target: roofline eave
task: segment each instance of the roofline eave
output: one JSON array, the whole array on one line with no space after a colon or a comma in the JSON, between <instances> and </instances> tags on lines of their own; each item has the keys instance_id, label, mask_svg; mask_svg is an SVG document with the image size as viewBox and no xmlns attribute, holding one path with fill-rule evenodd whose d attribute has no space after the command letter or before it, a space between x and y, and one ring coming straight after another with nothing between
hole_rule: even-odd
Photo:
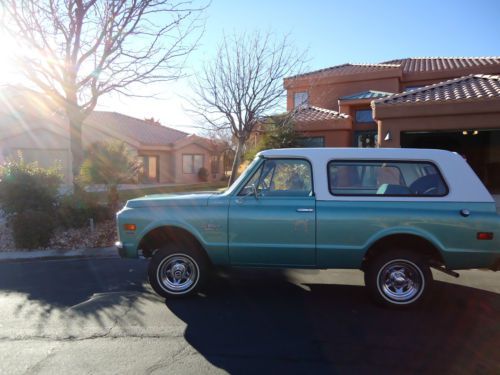
<instances>
[{"instance_id":1,"label":"roofline eave","mask_svg":"<svg viewBox=\"0 0 500 375\"><path fill-rule=\"evenodd\" d=\"M390 78L402 79L402 70L399 68L388 68L385 70L374 72L363 72L352 74L340 75L336 76L323 72L295 78L284 78L284 88L287 90L297 87L301 87L315 85L315 86L329 84L333 83L350 82L366 81ZM317 83L313 81L318 80Z\"/></svg>"},{"instance_id":2,"label":"roofline eave","mask_svg":"<svg viewBox=\"0 0 500 375\"><path fill-rule=\"evenodd\" d=\"M374 120L382 120L392 118L419 117L441 116L450 115L473 114L500 113L500 96L495 98L467 99L460 100L438 101L387 104L373 101L371 105L373 112Z\"/></svg>"}]
</instances>

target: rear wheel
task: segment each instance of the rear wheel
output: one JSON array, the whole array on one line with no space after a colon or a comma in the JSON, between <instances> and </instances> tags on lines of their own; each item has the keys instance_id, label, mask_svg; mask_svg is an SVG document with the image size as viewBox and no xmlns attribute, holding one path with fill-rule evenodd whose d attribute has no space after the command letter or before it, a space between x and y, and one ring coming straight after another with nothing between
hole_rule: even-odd
<instances>
[{"instance_id":1,"label":"rear wheel","mask_svg":"<svg viewBox=\"0 0 500 375\"><path fill-rule=\"evenodd\" d=\"M200 249L182 248L177 245L169 245L157 251L152 258L149 264L148 273L150 283L155 292L164 297L186 296L195 293L204 283L208 269L208 261Z\"/></svg>"},{"instance_id":2,"label":"rear wheel","mask_svg":"<svg viewBox=\"0 0 500 375\"><path fill-rule=\"evenodd\" d=\"M423 303L429 295L432 281L432 274L429 267L424 258L414 252L408 251L400 250L398 251L391 251L378 255L368 263L365 275L365 284L372 298L377 302L385 305L397 307L412 306Z\"/></svg>"}]
</instances>

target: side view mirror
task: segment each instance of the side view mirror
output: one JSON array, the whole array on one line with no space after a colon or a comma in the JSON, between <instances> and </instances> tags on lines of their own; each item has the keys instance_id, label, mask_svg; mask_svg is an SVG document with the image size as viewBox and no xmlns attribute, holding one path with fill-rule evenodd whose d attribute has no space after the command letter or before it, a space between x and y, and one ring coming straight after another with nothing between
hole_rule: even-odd
<instances>
[{"instance_id":1,"label":"side view mirror","mask_svg":"<svg viewBox=\"0 0 500 375\"><path fill-rule=\"evenodd\" d=\"M253 184L252 183L251 188L252 193L257 200L259 198L259 194L257 188L255 184Z\"/></svg>"}]
</instances>

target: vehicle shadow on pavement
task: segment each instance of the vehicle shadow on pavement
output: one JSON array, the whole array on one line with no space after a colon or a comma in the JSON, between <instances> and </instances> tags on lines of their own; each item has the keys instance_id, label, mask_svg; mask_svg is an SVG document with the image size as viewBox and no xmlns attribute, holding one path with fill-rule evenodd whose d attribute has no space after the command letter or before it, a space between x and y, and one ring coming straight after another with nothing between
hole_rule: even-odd
<instances>
[{"instance_id":1,"label":"vehicle shadow on pavement","mask_svg":"<svg viewBox=\"0 0 500 375\"><path fill-rule=\"evenodd\" d=\"M22 262L0 264L0 290L4 302L0 309L4 316L24 321L23 329L27 326L38 334L43 336L50 325L61 325L60 335L72 336L75 327L84 327L91 324L101 331L117 324L124 311L128 313L133 304L135 319L129 315L127 318L139 326L141 313L138 299L153 298L144 288L145 263L141 262L110 259L84 259L82 260Z\"/></svg>"},{"instance_id":2,"label":"vehicle shadow on pavement","mask_svg":"<svg viewBox=\"0 0 500 375\"><path fill-rule=\"evenodd\" d=\"M288 280L285 273L260 271L245 272L227 278L217 277L204 294L192 299L166 299L166 306L187 324L185 339L212 364L232 374L245 373L356 373L389 373L492 374L500 373L498 350L500 346L500 328L499 324L500 296L494 293L436 281L432 303L410 310L392 310L373 305L362 286L317 284L298 285Z\"/></svg>"}]
</instances>

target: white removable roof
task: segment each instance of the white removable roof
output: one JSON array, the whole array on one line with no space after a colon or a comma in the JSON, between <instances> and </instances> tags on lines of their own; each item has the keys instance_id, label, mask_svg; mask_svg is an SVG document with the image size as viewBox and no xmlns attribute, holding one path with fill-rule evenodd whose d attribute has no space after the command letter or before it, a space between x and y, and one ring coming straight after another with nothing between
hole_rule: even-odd
<instances>
[{"instance_id":1,"label":"white removable roof","mask_svg":"<svg viewBox=\"0 0 500 375\"><path fill-rule=\"evenodd\" d=\"M469 202L481 202L494 203L493 198L462 156L452 152L432 149L370 148L294 148L292 149L277 149L261 151L258 155L267 158L301 158L309 160L313 167L313 174L315 194L318 200L359 201L426 201ZM360 197L348 196L334 196L329 192L327 174L327 163L333 160L363 160L426 161L434 163L439 169L449 188L449 194L444 197L409 197L367 196Z\"/></svg>"}]
</instances>

